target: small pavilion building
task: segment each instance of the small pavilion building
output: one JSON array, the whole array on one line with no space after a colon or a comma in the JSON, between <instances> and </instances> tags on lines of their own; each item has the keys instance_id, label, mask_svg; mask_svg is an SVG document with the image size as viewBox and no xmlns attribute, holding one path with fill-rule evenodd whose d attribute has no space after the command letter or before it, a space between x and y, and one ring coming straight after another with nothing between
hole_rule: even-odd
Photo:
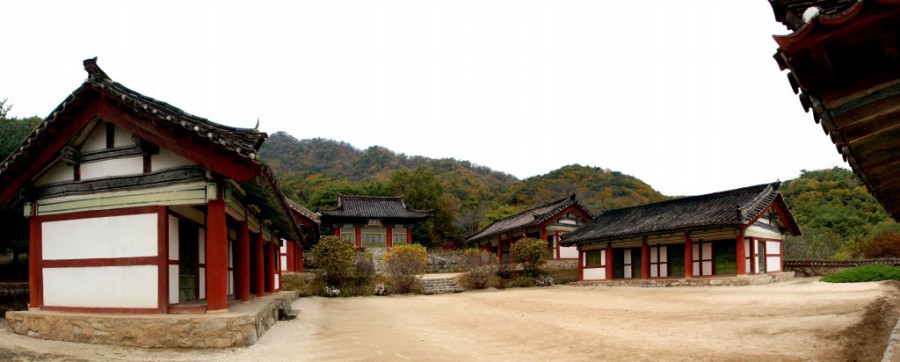
<instances>
[{"instance_id":1,"label":"small pavilion building","mask_svg":"<svg viewBox=\"0 0 900 362\"><path fill-rule=\"evenodd\" d=\"M418 223L422 222L431 216L431 211L411 209L406 206L402 196L356 196L339 194L337 198L337 205L333 208L320 210L322 226L326 230L333 230L334 235L354 243L357 248L377 248L384 249L397 245L413 243L412 228Z\"/></svg>"},{"instance_id":2,"label":"small pavilion building","mask_svg":"<svg viewBox=\"0 0 900 362\"><path fill-rule=\"evenodd\" d=\"M510 248L519 239L529 237L545 240L554 260L578 260L578 249L573 246L564 246L560 244L561 237L593 219L593 215L582 205L577 200L574 194L568 197L552 201L495 221L468 239L467 242L474 244L497 255L500 263L511 262Z\"/></svg>"},{"instance_id":3,"label":"small pavilion building","mask_svg":"<svg viewBox=\"0 0 900 362\"><path fill-rule=\"evenodd\" d=\"M770 273L782 271L783 242L786 235L800 235L800 230L778 190L781 182L776 182L704 195L680 198L656 203L607 211L586 225L564 237L563 245L578 247L579 279L583 281L622 279L685 278Z\"/></svg>"},{"instance_id":4,"label":"small pavilion building","mask_svg":"<svg viewBox=\"0 0 900 362\"><path fill-rule=\"evenodd\" d=\"M173 106L138 93L110 79L93 58L83 62L89 78L66 98L0 166L0 201L22 205L30 224L30 310L132 314L228 312L229 306L280 290L278 243L293 244L303 236L268 166L260 161L257 153L267 136L256 129L232 128L189 114Z\"/></svg>"}]
</instances>

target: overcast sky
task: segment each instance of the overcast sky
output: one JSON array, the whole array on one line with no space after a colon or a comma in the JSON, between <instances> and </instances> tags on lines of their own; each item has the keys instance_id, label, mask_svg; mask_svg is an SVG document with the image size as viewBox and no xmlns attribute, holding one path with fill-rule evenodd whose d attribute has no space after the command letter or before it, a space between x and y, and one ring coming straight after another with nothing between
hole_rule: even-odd
<instances>
[{"instance_id":1,"label":"overcast sky","mask_svg":"<svg viewBox=\"0 0 900 362\"><path fill-rule=\"evenodd\" d=\"M219 123L252 128L259 117L264 132L285 131L300 139L319 137L346 141L361 149L378 144L399 153L466 160L526 179L574 163L607 168L636 176L666 195L693 195L797 177L800 170L846 166L830 141L802 108L772 56L777 46L770 36L788 32L774 17L766 0L719 1L481 0L330 0L326 1L236 2L4 1L0 29L4 54L0 60L0 99L9 98L14 116L47 115L87 77L80 61L93 56L112 79L142 93Z\"/></svg>"}]
</instances>

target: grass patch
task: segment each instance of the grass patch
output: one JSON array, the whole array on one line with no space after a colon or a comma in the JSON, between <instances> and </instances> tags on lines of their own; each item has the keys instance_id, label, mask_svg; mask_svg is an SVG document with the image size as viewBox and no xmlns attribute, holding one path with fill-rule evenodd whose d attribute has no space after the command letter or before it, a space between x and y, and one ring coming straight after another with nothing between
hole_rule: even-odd
<instances>
[{"instance_id":1,"label":"grass patch","mask_svg":"<svg viewBox=\"0 0 900 362\"><path fill-rule=\"evenodd\" d=\"M878 264L869 264L850 269L839 271L828 275L822 278L821 281L835 283L845 283L862 282L892 280L900 280L900 267L896 267L888 265Z\"/></svg>"}]
</instances>

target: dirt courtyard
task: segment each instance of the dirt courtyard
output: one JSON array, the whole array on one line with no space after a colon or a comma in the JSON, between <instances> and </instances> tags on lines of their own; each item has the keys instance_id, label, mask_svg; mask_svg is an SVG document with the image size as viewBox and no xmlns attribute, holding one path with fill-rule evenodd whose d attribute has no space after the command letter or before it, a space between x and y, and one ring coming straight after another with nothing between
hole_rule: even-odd
<instances>
[{"instance_id":1,"label":"dirt courtyard","mask_svg":"<svg viewBox=\"0 0 900 362\"><path fill-rule=\"evenodd\" d=\"M770 285L742 287L655 288L617 287L558 287L477 291L451 295L338 298L302 298L293 304L302 311L297 320L278 323L252 347L217 350L156 350L38 340L13 334L0 324L0 360L97 361L111 360L202 361L374 360L379 361L410 360L448 361L477 360L880 360L889 334L897 319L900 297L900 288L896 282L845 284L820 283L812 279L799 279Z\"/></svg>"}]
</instances>

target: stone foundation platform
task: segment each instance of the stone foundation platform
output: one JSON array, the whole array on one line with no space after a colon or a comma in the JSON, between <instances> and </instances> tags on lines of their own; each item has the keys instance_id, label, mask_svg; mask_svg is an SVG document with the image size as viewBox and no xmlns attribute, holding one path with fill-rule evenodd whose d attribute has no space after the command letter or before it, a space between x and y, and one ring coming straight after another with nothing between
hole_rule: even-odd
<instances>
[{"instance_id":1,"label":"stone foundation platform","mask_svg":"<svg viewBox=\"0 0 900 362\"><path fill-rule=\"evenodd\" d=\"M42 339L151 348L217 348L249 346L255 344L260 336L279 320L279 308L291 303L298 298L298 292L277 292L264 297L256 298L245 304L240 303L230 304L228 312L201 314L113 314L56 312L36 310L22 311L11 311L6 313L9 329L15 333Z\"/></svg>"},{"instance_id":2,"label":"stone foundation platform","mask_svg":"<svg viewBox=\"0 0 900 362\"><path fill-rule=\"evenodd\" d=\"M737 286L760 285L789 280L794 279L794 272L778 272L769 274L753 275L730 276L716 277L695 277L690 279L678 278L656 279L643 280L639 279L617 279L610 281L585 281L569 283L568 285L579 286L634 287L682 287L686 286L690 287L709 286Z\"/></svg>"}]
</instances>

